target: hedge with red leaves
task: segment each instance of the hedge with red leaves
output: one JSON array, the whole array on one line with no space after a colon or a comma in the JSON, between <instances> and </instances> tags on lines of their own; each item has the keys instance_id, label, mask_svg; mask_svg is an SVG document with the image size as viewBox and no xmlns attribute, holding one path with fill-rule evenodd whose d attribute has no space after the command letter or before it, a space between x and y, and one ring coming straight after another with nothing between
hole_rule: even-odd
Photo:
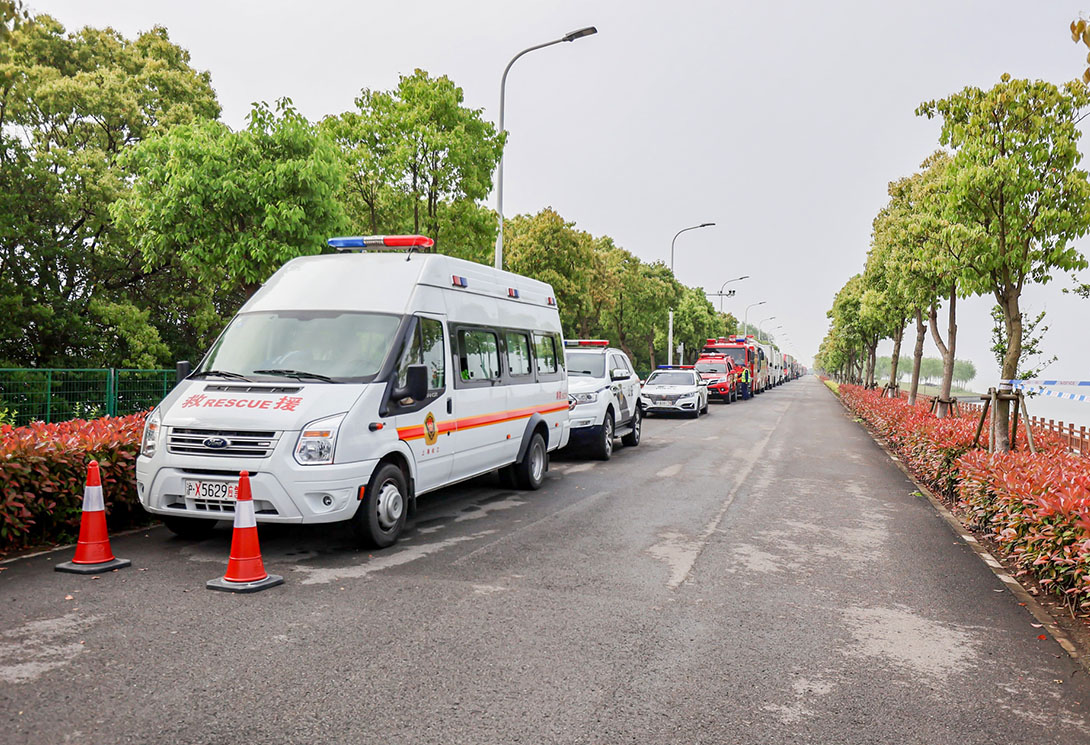
<instances>
[{"instance_id":1,"label":"hedge with red leaves","mask_svg":"<svg viewBox=\"0 0 1090 745\"><path fill-rule=\"evenodd\" d=\"M880 392L849 385L839 386L843 403L884 437L918 478L949 498L957 497L957 511L974 527L990 534L1025 573L1033 574L1042 586L1063 597L1072 608L1090 608L1090 459L1069 453L1063 439L1043 429L1033 428L1037 454L1028 453L1024 427L1019 429L1016 452L994 455L971 447L979 416L974 414L938 419L922 406L909 406L904 399L883 398Z\"/></svg>"},{"instance_id":2,"label":"hedge with red leaves","mask_svg":"<svg viewBox=\"0 0 1090 745\"><path fill-rule=\"evenodd\" d=\"M36 423L22 428L0 427L0 552L41 544L71 541L77 536L88 462L93 459L99 461L110 529L114 530L149 521L139 504L135 483L135 466L145 413L123 417L108 417L90 421L78 420L52 424Z\"/></svg>"}]
</instances>

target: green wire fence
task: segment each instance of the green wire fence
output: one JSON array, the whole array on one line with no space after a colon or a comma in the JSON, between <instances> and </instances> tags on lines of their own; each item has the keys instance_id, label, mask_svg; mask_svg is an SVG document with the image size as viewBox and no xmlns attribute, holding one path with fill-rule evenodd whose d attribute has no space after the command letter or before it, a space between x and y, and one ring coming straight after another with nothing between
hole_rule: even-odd
<instances>
[{"instance_id":1,"label":"green wire fence","mask_svg":"<svg viewBox=\"0 0 1090 745\"><path fill-rule=\"evenodd\" d=\"M83 419L130 414L150 409L169 393L176 383L176 371L172 369L147 370L133 369L64 369L0 368L0 420L20 427L33 421L56 422L79 418Z\"/></svg>"}]
</instances>

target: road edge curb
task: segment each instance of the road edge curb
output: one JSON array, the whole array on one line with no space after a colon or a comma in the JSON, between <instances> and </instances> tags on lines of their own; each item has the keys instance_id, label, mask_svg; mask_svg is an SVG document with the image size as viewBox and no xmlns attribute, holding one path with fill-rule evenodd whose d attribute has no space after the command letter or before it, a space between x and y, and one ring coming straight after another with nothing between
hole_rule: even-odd
<instances>
[{"instance_id":1,"label":"road edge curb","mask_svg":"<svg viewBox=\"0 0 1090 745\"><path fill-rule=\"evenodd\" d=\"M951 528L1042 626L1056 642L1086 673L1090 673L1090 651L1081 649L1056 623L1049 612L1025 588L976 538L931 490L914 476L895 453L887 445L885 441L847 407L837 393L824 386L834 396L846 412L871 438L893 463L920 492Z\"/></svg>"}]
</instances>

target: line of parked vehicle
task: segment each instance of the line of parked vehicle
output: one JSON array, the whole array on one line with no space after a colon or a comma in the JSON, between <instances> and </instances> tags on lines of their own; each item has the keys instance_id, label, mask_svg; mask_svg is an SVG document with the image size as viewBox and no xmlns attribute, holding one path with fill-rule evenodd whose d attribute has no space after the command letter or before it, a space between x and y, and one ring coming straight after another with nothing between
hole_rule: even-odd
<instances>
[{"instance_id":1,"label":"line of parked vehicle","mask_svg":"<svg viewBox=\"0 0 1090 745\"><path fill-rule=\"evenodd\" d=\"M758 392L801 374L797 364L749 338L709 340L696 365L655 370L642 384L625 352L602 341L564 342L554 291L547 283L460 259L423 252L434 244L425 236L371 236L330 239L337 253L293 259L278 270L241 308L194 371L179 362L179 383L148 416L136 467L138 495L143 506L181 537L203 537L219 520L233 517L240 471L248 471L258 523L324 523L349 520L364 543L381 548L396 541L419 495L496 470L522 489L541 488L551 453L572 443L598 458L610 458L616 437L631 447L639 444L644 413L679 412L699 417L711 396L729 402L738 398L742 370L749 370Z\"/></svg>"}]
</instances>

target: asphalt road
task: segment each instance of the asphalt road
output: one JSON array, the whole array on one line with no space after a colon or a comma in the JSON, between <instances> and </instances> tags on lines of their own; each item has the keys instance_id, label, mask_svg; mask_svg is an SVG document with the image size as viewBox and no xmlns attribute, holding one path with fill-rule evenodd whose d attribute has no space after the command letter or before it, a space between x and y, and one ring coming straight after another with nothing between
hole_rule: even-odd
<instances>
[{"instance_id":1,"label":"asphalt road","mask_svg":"<svg viewBox=\"0 0 1090 745\"><path fill-rule=\"evenodd\" d=\"M342 528L261 528L265 561L287 584L253 596L208 592L203 583L224 571L230 530L197 544L182 542L160 528L115 538L114 553L133 560L133 567L95 579L52 572L68 551L8 563L0 574L0 742L5 743L772 743L1090 744L1090 682L1053 640L1039 641L1033 618L964 544L819 382L808 377L739 404L715 405L701 420L651 419L639 448L619 448L609 464L557 458L542 491L516 493L486 478L424 498L415 523L399 545L373 554L356 550Z\"/></svg>"}]
</instances>

